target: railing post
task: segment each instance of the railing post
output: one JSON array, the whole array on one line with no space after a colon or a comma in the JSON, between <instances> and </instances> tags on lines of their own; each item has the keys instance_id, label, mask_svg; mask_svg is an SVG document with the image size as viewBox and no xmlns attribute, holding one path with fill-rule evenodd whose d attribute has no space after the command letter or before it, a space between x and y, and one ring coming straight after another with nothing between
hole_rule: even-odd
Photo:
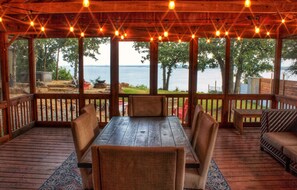
<instances>
[{"instance_id":1,"label":"railing post","mask_svg":"<svg viewBox=\"0 0 297 190\"><path fill-rule=\"evenodd\" d=\"M118 116L119 114L118 102L119 100L119 42L117 38L115 38L111 40L111 55L110 53L111 59L110 57L111 63L111 67L110 71L111 81L110 94L111 92L110 103L110 118L113 116Z\"/></svg>"},{"instance_id":2,"label":"railing post","mask_svg":"<svg viewBox=\"0 0 297 190\"><path fill-rule=\"evenodd\" d=\"M9 75L8 55L8 45L7 47L8 42L8 38L6 33L2 32L0 32L0 62L1 66L2 86L2 100L7 102L7 108L2 110L4 111L2 113L4 128L4 135L9 135L9 139L10 138L12 137L11 124L9 119L10 117L10 104L9 99L10 101L9 92Z\"/></svg>"},{"instance_id":3,"label":"railing post","mask_svg":"<svg viewBox=\"0 0 297 190\"><path fill-rule=\"evenodd\" d=\"M151 41L150 44L150 93L151 95L155 95L157 94L158 86L158 42Z\"/></svg>"},{"instance_id":4,"label":"railing post","mask_svg":"<svg viewBox=\"0 0 297 190\"><path fill-rule=\"evenodd\" d=\"M225 72L223 84L223 91L224 97L222 107L222 114L221 112L222 120L222 126L226 126L228 122L228 117L229 109L228 111L229 97L229 80L231 60L231 42L230 37L225 37L226 41L225 58Z\"/></svg>"},{"instance_id":5,"label":"railing post","mask_svg":"<svg viewBox=\"0 0 297 190\"><path fill-rule=\"evenodd\" d=\"M274 72L274 79L273 94L275 95L279 95L280 81L280 69L281 63L282 45L282 39L280 37L280 33L278 29L277 32L277 36L275 50L275 55ZM271 108L273 108L273 109L277 108L277 102L275 96L274 97L273 101L272 99L272 104Z\"/></svg>"},{"instance_id":6,"label":"railing post","mask_svg":"<svg viewBox=\"0 0 297 190\"><path fill-rule=\"evenodd\" d=\"M29 63L29 71L30 89L30 93L34 95L31 107L31 113L32 121L36 121L37 119L37 101L35 97L36 89L36 66L35 62L34 45L34 40L35 39L31 38L27 41L29 42L28 44L29 48L28 46L29 53L28 51Z\"/></svg>"},{"instance_id":7,"label":"railing post","mask_svg":"<svg viewBox=\"0 0 297 190\"><path fill-rule=\"evenodd\" d=\"M79 110L80 108L79 112L85 105L85 101L83 96L84 92L84 71L83 62L84 46L84 38L82 37L80 37L78 42L79 42L79 73Z\"/></svg>"},{"instance_id":8,"label":"railing post","mask_svg":"<svg viewBox=\"0 0 297 190\"><path fill-rule=\"evenodd\" d=\"M194 109L197 103L196 93L197 89L197 76L198 60L197 62L198 56L198 39L193 39L190 41L189 54L189 95L188 106L188 125L191 126L193 117Z\"/></svg>"}]
</instances>

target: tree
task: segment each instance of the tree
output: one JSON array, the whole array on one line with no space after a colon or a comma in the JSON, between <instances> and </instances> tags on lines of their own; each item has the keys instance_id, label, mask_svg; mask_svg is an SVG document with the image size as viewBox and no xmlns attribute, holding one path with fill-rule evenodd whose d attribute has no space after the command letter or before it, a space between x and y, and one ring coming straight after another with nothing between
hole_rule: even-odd
<instances>
[{"instance_id":1,"label":"tree","mask_svg":"<svg viewBox=\"0 0 297 190\"><path fill-rule=\"evenodd\" d=\"M289 60L293 63L288 67L289 74L290 73L294 75L297 75L297 52L297 40L295 39L286 39L284 40L283 41L283 47L282 56L283 60Z\"/></svg>"},{"instance_id":2,"label":"tree","mask_svg":"<svg viewBox=\"0 0 297 190\"><path fill-rule=\"evenodd\" d=\"M189 56L188 50L189 48L188 43L165 42L164 42L163 43L159 43L159 48L158 61L161 65L162 73L163 86L162 90L168 90L169 88L169 83L172 72L178 65L178 64L182 64L183 65L188 62L189 58L188 56ZM149 60L150 56L149 55L149 43L143 42L134 42L133 47L140 53L144 53L144 56L142 56L142 62L146 61L144 60Z\"/></svg>"},{"instance_id":3,"label":"tree","mask_svg":"<svg viewBox=\"0 0 297 190\"><path fill-rule=\"evenodd\" d=\"M23 39L19 39L15 41L14 41L9 48L10 54L11 52L10 61L10 65L11 65L9 73L10 84L14 84L17 82L30 82L26 80L30 79L28 74L29 72L28 49L28 41Z\"/></svg>"},{"instance_id":4,"label":"tree","mask_svg":"<svg viewBox=\"0 0 297 190\"><path fill-rule=\"evenodd\" d=\"M239 93L240 89L240 84L243 78L243 82L247 82L248 77L254 76L256 77L260 77L260 73L264 71L270 71L273 69L274 53L274 40L268 39L244 39L239 41L234 39L231 43L231 66L229 78L229 93ZM204 70L207 67L214 68L219 67L221 71L222 81L222 87L224 83L225 69L225 39L217 38L213 39L211 43L206 43L206 39L200 39L199 42L198 65L198 69ZM235 77L235 80L233 84L233 77Z\"/></svg>"},{"instance_id":5,"label":"tree","mask_svg":"<svg viewBox=\"0 0 297 190\"><path fill-rule=\"evenodd\" d=\"M63 39L60 43L64 45L61 46L61 51L63 55L63 60L68 62L74 69L74 74L73 72L74 79L78 79L78 63L79 59L78 46L78 40L74 38L69 38L67 39ZM84 56L89 57L90 57L95 60L98 60L96 56L100 54L99 50L100 48L100 44L103 44L107 42L109 38L84 38Z\"/></svg>"},{"instance_id":6,"label":"tree","mask_svg":"<svg viewBox=\"0 0 297 190\"><path fill-rule=\"evenodd\" d=\"M242 78L246 84L248 77L260 77L260 73L265 71L269 71L273 70L273 64L275 52L275 44L274 40L270 39L244 39L239 41L234 39L231 43L231 56L232 54L231 64L236 68L230 71L230 75L235 76L234 87L234 92L230 88L229 91L237 94L240 92L240 85Z\"/></svg>"}]
</instances>

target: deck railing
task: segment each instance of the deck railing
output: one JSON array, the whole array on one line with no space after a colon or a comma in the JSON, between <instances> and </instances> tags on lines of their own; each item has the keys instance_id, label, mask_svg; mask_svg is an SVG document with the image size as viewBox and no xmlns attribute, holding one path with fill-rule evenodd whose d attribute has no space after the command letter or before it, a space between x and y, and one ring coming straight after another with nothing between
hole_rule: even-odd
<instances>
[{"instance_id":1,"label":"deck railing","mask_svg":"<svg viewBox=\"0 0 297 190\"><path fill-rule=\"evenodd\" d=\"M2 102L0 105L0 141L1 143L1 139L5 137L6 136L8 137L9 132L5 124L5 118L6 118L5 114L5 110L7 107L7 102Z\"/></svg>"},{"instance_id":2,"label":"deck railing","mask_svg":"<svg viewBox=\"0 0 297 190\"><path fill-rule=\"evenodd\" d=\"M95 105L98 119L101 126L104 126L110 119L110 94L86 94L82 95L76 94L36 94L34 95L27 95L11 99L9 103L5 102L0 103L0 140L12 133L30 124L36 119L36 123L43 125L51 125L58 126L69 125L72 120L79 116L80 106L80 101L84 101L87 104L91 103ZM276 100L276 108L281 109L297 109L297 99L289 97L269 95L260 95L256 94L240 95L206 94L196 94L195 99L197 100L196 104L201 104L205 111L214 117L218 122L227 124L233 122L233 109L267 109L272 108L273 100ZM167 97L168 115L174 115L180 118L181 123L184 125L188 125L188 94L163 94ZM128 98L129 94L119 94L119 100L118 104L120 116L128 115ZM260 118L245 118L244 122L252 123L260 121ZM9 118L10 126L9 130L5 124L6 122L6 118ZM6 110L9 110L8 117L4 114L7 114ZM34 105L37 112L33 112ZM36 100L36 106L34 103Z\"/></svg>"},{"instance_id":3,"label":"deck railing","mask_svg":"<svg viewBox=\"0 0 297 190\"><path fill-rule=\"evenodd\" d=\"M270 109L272 105L272 101L274 97L273 95L252 94L247 94L249 95L228 95L228 122L233 122L233 115L232 110L235 109ZM260 122L260 117L256 117L258 118L244 118L244 122Z\"/></svg>"},{"instance_id":4,"label":"deck railing","mask_svg":"<svg viewBox=\"0 0 297 190\"><path fill-rule=\"evenodd\" d=\"M34 99L34 95L26 95L15 98L11 98L9 106L10 106L10 121L11 131L14 132L26 126L27 126L33 122L33 114L32 107Z\"/></svg>"},{"instance_id":5,"label":"deck railing","mask_svg":"<svg viewBox=\"0 0 297 190\"><path fill-rule=\"evenodd\" d=\"M296 109L297 107L297 98L295 98L287 96L276 95L275 97L277 102L277 108L280 109Z\"/></svg>"}]
</instances>

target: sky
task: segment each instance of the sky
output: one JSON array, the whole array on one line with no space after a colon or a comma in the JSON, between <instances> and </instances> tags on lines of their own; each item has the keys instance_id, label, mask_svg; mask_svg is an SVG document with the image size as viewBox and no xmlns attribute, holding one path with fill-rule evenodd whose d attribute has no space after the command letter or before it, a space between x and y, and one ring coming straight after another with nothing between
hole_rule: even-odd
<instances>
[{"instance_id":1,"label":"sky","mask_svg":"<svg viewBox=\"0 0 297 190\"><path fill-rule=\"evenodd\" d=\"M144 63L141 63L141 54L138 53L132 46L133 46L133 42L119 42L119 64L122 65L137 65L141 64L142 65L149 64L148 60ZM84 65L110 65L110 43L106 44L100 45L100 50L99 48L100 55L97 56L98 60L99 61L96 61L88 57L84 58ZM68 64L62 60L64 59L60 58L61 62L60 64L61 66L66 65Z\"/></svg>"}]
</instances>

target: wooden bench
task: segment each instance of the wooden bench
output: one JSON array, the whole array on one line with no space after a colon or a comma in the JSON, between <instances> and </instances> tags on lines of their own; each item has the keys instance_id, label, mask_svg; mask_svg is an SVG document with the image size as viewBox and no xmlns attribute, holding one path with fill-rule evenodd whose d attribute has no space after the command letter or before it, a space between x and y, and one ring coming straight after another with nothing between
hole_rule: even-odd
<instances>
[{"instance_id":1,"label":"wooden bench","mask_svg":"<svg viewBox=\"0 0 297 190\"><path fill-rule=\"evenodd\" d=\"M245 117L256 118L261 116L262 114L262 110L258 109L233 109L234 115L234 126L239 130L240 134L243 134L243 118Z\"/></svg>"}]
</instances>

